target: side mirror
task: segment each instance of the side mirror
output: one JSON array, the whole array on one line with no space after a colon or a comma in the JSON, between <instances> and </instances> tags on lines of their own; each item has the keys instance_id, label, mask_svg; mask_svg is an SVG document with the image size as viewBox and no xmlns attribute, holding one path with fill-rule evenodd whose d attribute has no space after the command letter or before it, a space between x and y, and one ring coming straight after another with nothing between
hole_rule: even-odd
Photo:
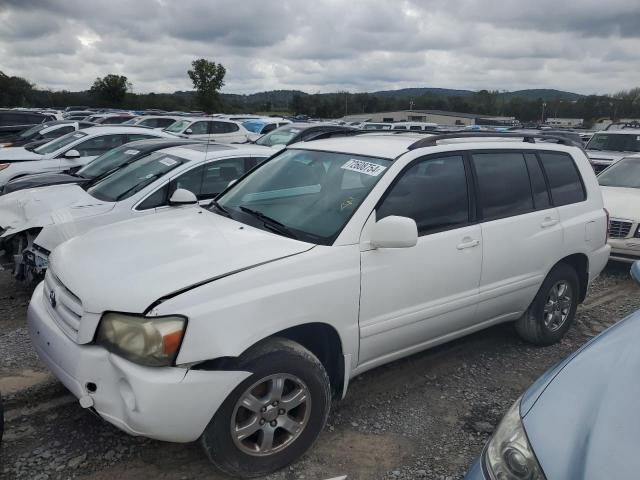
<instances>
[{"instance_id":1,"label":"side mirror","mask_svg":"<svg viewBox=\"0 0 640 480\"><path fill-rule=\"evenodd\" d=\"M388 216L376 222L373 226L371 232L371 245L376 248L403 248L412 247L417 244L418 234L416 222L412 218L397 216Z\"/></svg>"},{"instance_id":2,"label":"side mirror","mask_svg":"<svg viewBox=\"0 0 640 480\"><path fill-rule=\"evenodd\" d=\"M635 261L632 265L630 271L631 276L636 283L640 284L640 261Z\"/></svg>"},{"instance_id":3,"label":"side mirror","mask_svg":"<svg viewBox=\"0 0 640 480\"><path fill-rule=\"evenodd\" d=\"M78 151L78 150L73 149L68 151L64 154L64 156L65 158L72 159L80 158L80 154Z\"/></svg>"},{"instance_id":4,"label":"side mirror","mask_svg":"<svg viewBox=\"0 0 640 480\"><path fill-rule=\"evenodd\" d=\"M193 130L190 128L189 128L185 130L184 133L184 134L189 135L193 133Z\"/></svg>"},{"instance_id":5,"label":"side mirror","mask_svg":"<svg viewBox=\"0 0 640 480\"><path fill-rule=\"evenodd\" d=\"M197 196L190 191L185 189L178 189L174 191L169 200L169 206L193 205L198 203Z\"/></svg>"}]
</instances>

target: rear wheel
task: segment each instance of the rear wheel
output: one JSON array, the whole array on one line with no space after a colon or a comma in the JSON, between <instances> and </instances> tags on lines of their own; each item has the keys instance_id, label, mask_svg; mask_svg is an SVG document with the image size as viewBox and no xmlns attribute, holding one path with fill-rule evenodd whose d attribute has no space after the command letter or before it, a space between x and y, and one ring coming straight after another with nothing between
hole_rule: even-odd
<instances>
[{"instance_id":1,"label":"rear wheel","mask_svg":"<svg viewBox=\"0 0 640 480\"><path fill-rule=\"evenodd\" d=\"M525 314L516 321L516 330L523 339L533 344L545 346L558 342L566 333L574 319L578 303L579 290L577 274L573 268L566 264L558 264L547 276L534 300Z\"/></svg>"},{"instance_id":2,"label":"rear wheel","mask_svg":"<svg viewBox=\"0 0 640 480\"><path fill-rule=\"evenodd\" d=\"M233 369L254 372L251 376L241 383L227 398L204 431L201 442L211 462L226 473L245 478L265 475L288 465L297 459L312 446L325 425L330 405L330 382L323 365L310 351L290 340L277 338L266 341L238 359Z\"/></svg>"}]
</instances>

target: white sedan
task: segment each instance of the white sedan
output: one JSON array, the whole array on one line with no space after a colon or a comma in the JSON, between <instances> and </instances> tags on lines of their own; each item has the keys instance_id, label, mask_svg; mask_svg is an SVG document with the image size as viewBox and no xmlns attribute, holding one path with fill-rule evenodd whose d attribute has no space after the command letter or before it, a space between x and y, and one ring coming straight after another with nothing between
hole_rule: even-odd
<instances>
[{"instance_id":1,"label":"white sedan","mask_svg":"<svg viewBox=\"0 0 640 480\"><path fill-rule=\"evenodd\" d=\"M112 149L133 141L159 137L173 138L173 136L164 132L136 127L104 126L97 126L70 133L32 149L28 147L8 147L0 150L0 187L10 181L27 174L58 172L80 168L98 156Z\"/></svg>"},{"instance_id":2,"label":"white sedan","mask_svg":"<svg viewBox=\"0 0 640 480\"><path fill-rule=\"evenodd\" d=\"M0 246L14 256L14 273L18 278L34 279L46 269L48 254L60 243L94 228L123 220L133 219L168 209L171 205L185 202L172 196L178 190L186 190L194 195L187 203L208 203L232 182L272 154L273 150L267 147L206 144L195 144L184 146L167 148L153 152L121 168L109 176L87 186L72 184L55 185L13 192L0 197Z\"/></svg>"},{"instance_id":3,"label":"white sedan","mask_svg":"<svg viewBox=\"0 0 640 480\"><path fill-rule=\"evenodd\" d=\"M612 247L610 258L617 261L630 262L640 259L640 156L621 159L602 172L598 177L602 192L605 207L610 214L609 229L609 243Z\"/></svg>"}]
</instances>

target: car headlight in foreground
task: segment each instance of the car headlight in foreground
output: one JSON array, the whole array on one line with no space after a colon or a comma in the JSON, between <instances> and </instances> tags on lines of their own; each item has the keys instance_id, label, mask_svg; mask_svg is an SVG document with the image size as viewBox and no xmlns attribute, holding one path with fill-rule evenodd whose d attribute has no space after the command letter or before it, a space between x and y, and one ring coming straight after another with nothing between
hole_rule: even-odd
<instances>
[{"instance_id":1,"label":"car headlight in foreground","mask_svg":"<svg viewBox=\"0 0 640 480\"><path fill-rule=\"evenodd\" d=\"M115 313L105 313L101 320L96 339L97 344L114 353L135 363L147 366L168 366L173 364L181 344L186 326L186 318L181 316L147 317L133 314Z\"/></svg>"},{"instance_id":2,"label":"car headlight in foreground","mask_svg":"<svg viewBox=\"0 0 640 480\"><path fill-rule=\"evenodd\" d=\"M528 441L520 416L520 399L518 399L505 415L485 449L483 462L486 470L492 480L544 480L545 476Z\"/></svg>"}]
</instances>

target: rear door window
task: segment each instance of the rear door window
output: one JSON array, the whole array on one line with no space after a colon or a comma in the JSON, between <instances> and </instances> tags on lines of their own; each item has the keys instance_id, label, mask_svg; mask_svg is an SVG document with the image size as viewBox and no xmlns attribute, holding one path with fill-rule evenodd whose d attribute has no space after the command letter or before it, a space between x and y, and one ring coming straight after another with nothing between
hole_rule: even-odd
<instances>
[{"instance_id":1,"label":"rear door window","mask_svg":"<svg viewBox=\"0 0 640 480\"><path fill-rule=\"evenodd\" d=\"M534 210L531 187L523 153L517 152L490 152L488 153L473 153L472 155L478 183L478 197L483 219L487 221L506 217L520 215Z\"/></svg>"},{"instance_id":2,"label":"rear door window","mask_svg":"<svg viewBox=\"0 0 640 480\"><path fill-rule=\"evenodd\" d=\"M585 200L586 196L583 184L577 168L571 156L562 152L540 152L539 155L549 183L553 204L557 207L573 203L577 203Z\"/></svg>"}]
</instances>

